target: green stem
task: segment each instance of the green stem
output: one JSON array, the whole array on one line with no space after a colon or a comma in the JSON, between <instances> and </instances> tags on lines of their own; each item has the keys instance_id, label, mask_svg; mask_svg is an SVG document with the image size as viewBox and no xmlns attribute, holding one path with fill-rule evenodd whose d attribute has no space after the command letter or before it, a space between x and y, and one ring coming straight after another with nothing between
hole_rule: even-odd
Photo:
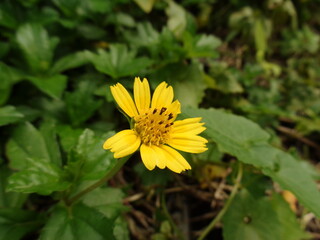
<instances>
[{"instance_id":1,"label":"green stem","mask_svg":"<svg viewBox=\"0 0 320 240\"><path fill-rule=\"evenodd\" d=\"M113 168L109 171L107 173L104 177L95 183L86 188L71 198L66 200L67 205L71 205L75 202L79 200L81 197L99 187L115 175L121 168L126 162L129 158L131 156L127 156L129 157L126 157L119 159Z\"/></svg>"},{"instance_id":2,"label":"green stem","mask_svg":"<svg viewBox=\"0 0 320 240\"><path fill-rule=\"evenodd\" d=\"M227 201L224 206L218 214L210 223L206 228L201 234L198 240L203 240L215 226L217 222L221 221L220 220L224 215L231 204L240 186L241 181L243 173L243 167L241 163L239 161L239 166L237 175L236 179L235 184L229 197Z\"/></svg>"}]
</instances>

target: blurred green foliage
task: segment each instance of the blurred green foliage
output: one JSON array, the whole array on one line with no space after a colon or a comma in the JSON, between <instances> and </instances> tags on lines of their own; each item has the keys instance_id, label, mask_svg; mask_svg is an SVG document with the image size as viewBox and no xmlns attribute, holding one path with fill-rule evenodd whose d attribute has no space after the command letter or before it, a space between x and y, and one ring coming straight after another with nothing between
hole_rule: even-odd
<instances>
[{"instance_id":1,"label":"blurred green foliage","mask_svg":"<svg viewBox=\"0 0 320 240\"><path fill-rule=\"evenodd\" d=\"M272 0L264 1L242 0L219 1L215 0L133 0L102 1L97 0L1 0L0 6L0 239L111 239L122 240L143 237L150 239L176 239L182 236L164 206L159 207L159 200L177 177L165 170L150 172L140 165L138 156L134 155L128 163L134 170L126 169L128 185L112 183L96 189L69 206L67 200L100 179L113 168L116 162L111 153L102 149L103 142L116 131L128 126L118 111L109 90L109 86L118 82L131 89L135 76L147 77L153 90L161 81L167 81L175 89L175 96L182 104L184 117L202 117L207 127L205 134L209 141L209 151L200 155L185 155L194 169L178 179L196 184L200 189L206 176L198 177L203 168L212 164L235 171L239 162L245 165L243 185L223 219L222 235L225 240L242 239L308 239L310 230L298 222L310 211L320 218L320 194L316 184L320 179L319 171L315 167L318 162L320 147L317 142L320 138L320 35L317 27L320 23L320 0ZM128 215L136 211L131 203L127 207L125 199L140 192L149 200L154 198L152 209L153 229L146 234L139 235ZM301 212L295 214L281 195L282 190L290 190L303 206ZM224 179L229 185L234 183L233 172ZM208 220L197 229L191 227L191 231L198 232L208 225ZM213 211L207 207L204 212ZM254 180L258 174L260 181ZM189 232L192 239L196 236Z\"/></svg>"}]
</instances>

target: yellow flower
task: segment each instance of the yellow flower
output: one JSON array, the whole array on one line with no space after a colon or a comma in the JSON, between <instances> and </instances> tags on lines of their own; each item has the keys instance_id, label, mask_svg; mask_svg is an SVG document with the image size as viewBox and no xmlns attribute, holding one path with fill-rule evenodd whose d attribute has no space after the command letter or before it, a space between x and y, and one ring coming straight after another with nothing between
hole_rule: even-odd
<instances>
[{"instance_id":1,"label":"yellow flower","mask_svg":"<svg viewBox=\"0 0 320 240\"><path fill-rule=\"evenodd\" d=\"M205 130L204 123L200 123L201 118L191 118L175 121L177 115L181 113L180 108L180 102L177 100L173 101L174 96L172 87L163 82L155 89L152 99L151 98L150 89L148 81L144 77L143 81L136 77L134 83L134 101L123 85L119 83L110 87L112 95L119 106L132 120L132 129L123 130L106 140L103 146L104 149L110 149L114 154L114 158L121 158L130 155L140 148L140 152L142 160L147 169L152 170L156 166L162 169L166 167L175 172L179 173L182 171L191 169L190 165L180 153L172 148L191 153L200 153L207 150L206 146L207 140L197 135Z\"/></svg>"}]
</instances>

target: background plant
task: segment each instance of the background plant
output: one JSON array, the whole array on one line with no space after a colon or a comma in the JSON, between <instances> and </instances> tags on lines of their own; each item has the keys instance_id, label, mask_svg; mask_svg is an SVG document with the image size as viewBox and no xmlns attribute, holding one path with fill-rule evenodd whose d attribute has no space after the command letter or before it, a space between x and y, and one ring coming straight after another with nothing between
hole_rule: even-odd
<instances>
[{"instance_id":1,"label":"background plant","mask_svg":"<svg viewBox=\"0 0 320 240\"><path fill-rule=\"evenodd\" d=\"M0 6L0 239L200 239L213 237L227 239L306 239L319 238L320 199L318 162L320 147L319 142L320 119L319 84L320 76L319 45L319 1L281 0L256 1L244 0L221 1L209 0L158 1L44 0L2 0ZM184 117L202 116L207 128L205 133L210 142L208 151L198 156L185 154L194 169L180 176L165 170L148 171L142 165L138 154L133 155L119 173L101 186L78 197L86 189L112 173L116 161L109 152L102 149L103 140L128 126L118 111L109 91L109 86L118 82L130 89L135 76L148 77L153 88L165 80L174 87L176 97L182 103Z\"/></svg>"}]
</instances>

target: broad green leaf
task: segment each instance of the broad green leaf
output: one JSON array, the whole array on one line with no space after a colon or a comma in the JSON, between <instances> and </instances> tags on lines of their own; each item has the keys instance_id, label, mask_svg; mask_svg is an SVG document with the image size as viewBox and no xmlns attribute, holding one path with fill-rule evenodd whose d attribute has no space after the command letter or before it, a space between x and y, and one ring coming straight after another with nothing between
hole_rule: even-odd
<instances>
[{"instance_id":1,"label":"broad green leaf","mask_svg":"<svg viewBox=\"0 0 320 240\"><path fill-rule=\"evenodd\" d=\"M79 67L89 62L88 61L84 52L75 52L75 53L68 55L65 56L60 59L54 63L51 69L50 68L50 73L54 75L54 74L58 74L67 70Z\"/></svg>"},{"instance_id":2,"label":"broad green leaf","mask_svg":"<svg viewBox=\"0 0 320 240\"><path fill-rule=\"evenodd\" d=\"M46 146L46 148L50 157L51 162L57 165L57 166L61 166L61 162L62 164L60 149L57 140L56 130L56 126L54 120L50 119L52 120L46 120L41 124L40 129L39 129L45 142Z\"/></svg>"},{"instance_id":3,"label":"broad green leaf","mask_svg":"<svg viewBox=\"0 0 320 240\"><path fill-rule=\"evenodd\" d=\"M38 229L42 225L43 221L36 213L19 209L9 208L0 208L0 239L20 240L25 235Z\"/></svg>"},{"instance_id":4,"label":"broad green leaf","mask_svg":"<svg viewBox=\"0 0 320 240\"><path fill-rule=\"evenodd\" d=\"M93 81L83 81L79 83L78 88L74 91L70 93L68 92L65 97L68 114L71 121L73 125L77 126L83 123L91 117L97 109L101 106L102 102L98 100L96 100L93 96L96 86Z\"/></svg>"},{"instance_id":5,"label":"broad green leaf","mask_svg":"<svg viewBox=\"0 0 320 240\"><path fill-rule=\"evenodd\" d=\"M16 40L28 64L31 71L35 73L41 73L47 71L50 67L53 56L53 52L58 42L58 38L50 38L47 32L41 25L28 23L23 25L18 28L16 35Z\"/></svg>"},{"instance_id":6,"label":"broad green leaf","mask_svg":"<svg viewBox=\"0 0 320 240\"><path fill-rule=\"evenodd\" d=\"M15 123L21 121L24 117L25 116L18 111L16 109L14 106L6 106L1 108L0 109L0 126L3 126L8 124Z\"/></svg>"},{"instance_id":7,"label":"broad green leaf","mask_svg":"<svg viewBox=\"0 0 320 240\"><path fill-rule=\"evenodd\" d=\"M45 160L41 159L37 159L27 158L26 168L18 172L9 177L7 190L12 191L27 193L38 193L44 195L48 195L55 191L61 191L67 189L71 184L63 180L64 176L62 170L58 168L55 164L49 163Z\"/></svg>"},{"instance_id":8,"label":"broad green leaf","mask_svg":"<svg viewBox=\"0 0 320 240\"><path fill-rule=\"evenodd\" d=\"M99 137L95 136L93 131L86 129L79 138L78 143L75 150L76 154L72 160L81 166L81 170L80 179L85 180L93 180L102 178L115 164L117 160L113 158L112 153L103 149L102 147L104 142L107 138L111 136L111 134L99 138Z\"/></svg>"},{"instance_id":9,"label":"broad green leaf","mask_svg":"<svg viewBox=\"0 0 320 240\"><path fill-rule=\"evenodd\" d=\"M59 136L60 142L62 146L62 147L65 151L66 152L70 152L71 149L76 146L79 138L83 131L83 129L73 129L71 126L67 125L59 125L61 126L57 126L57 132Z\"/></svg>"},{"instance_id":10,"label":"broad green leaf","mask_svg":"<svg viewBox=\"0 0 320 240\"><path fill-rule=\"evenodd\" d=\"M110 50L108 52L102 49L98 49L98 55L88 51L85 52L88 58L94 65L97 70L110 76L114 78L136 75L142 70L149 66L153 62L149 58L143 57L136 57L136 51L129 51L125 45L119 44L115 44L110 46Z\"/></svg>"},{"instance_id":11,"label":"broad green leaf","mask_svg":"<svg viewBox=\"0 0 320 240\"><path fill-rule=\"evenodd\" d=\"M267 197L256 197L252 195L246 190L242 190L235 198L223 218L223 235L225 240L243 239L252 240L268 240L281 239L281 226L277 214L274 210L272 205L270 201Z\"/></svg>"},{"instance_id":12,"label":"broad green leaf","mask_svg":"<svg viewBox=\"0 0 320 240\"><path fill-rule=\"evenodd\" d=\"M0 26L3 26L9 28L14 29L18 26L18 22L13 13L14 13L14 9L13 4L12 4L8 2L1 2L0 5Z\"/></svg>"},{"instance_id":13,"label":"broad green leaf","mask_svg":"<svg viewBox=\"0 0 320 240\"><path fill-rule=\"evenodd\" d=\"M8 52L10 48L10 44L6 42L0 41L0 59L1 59L6 56L6 55Z\"/></svg>"},{"instance_id":14,"label":"broad green leaf","mask_svg":"<svg viewBox=\"0 0 320 240\"><path fill-rule=\"evenodd\" d=\"M182 106L188 106L197 107L200 102L201 102L204 95L204 91L206 87L200 67L198 64L184 64L178 63L180 64L170 64L160 69L151 76L151 79L161 79L161 81L167 81L172 85L175 90L175 97L180 101Z\"/></svg>"},{"instance_id":15,"label":"broad green leaf","mask_svg":"<svg viewBox=\"0 0 320 240\"><path fill-rule=\"evenodd\" d=\"M4 166L3 165L0 169L0 209L3 208L21 208L22 206L25 202L28 196L29 195L21 193L13 192L6 192L6 190L8 182L8 177L12 174L11 170Z\"/></svg>"},{"instance_id":16,"label":"broad green leaf","mask_svg":"<svg viewBox=\"0 0 320 240\"><path fill-rule=\"evenodd\" d=\"M11 87L17 82L23 78L23 75L17 70L1 62L0 63L0 83L1 81L0 88L0 104L1 106L4 102L5 103L9 96L11 91Z\"/></svg>"},{"instance_id":17,"label":"broad green leaf","mask_svg":"<svg viewBox=\"0 0 320 240\"><path fill-rule=\"evenodd\" d=\"M135 3L146 13L150 13L155 3L155 0L134 0Z\"/></svg>"},{"instance_id":18,"label":"broad green leaf","mask_svg":"<svg viewBox=\"0 0 320 240\"><path fill-rule=\"evenodd\" d=\"M29 80L43 92L47 94L53 98L57 98L57 99L61 98L61 96L67 84L67 77L64 75L55 75L51 76L43 77L38 77L28 76L27 79Z\"/></svg>"},{"instance_id":19,"label":"broad green leaf","mask_svg":"<svg viewBox=\"0 0 320 240\"><path fill-rule=\"evenodd\" d=\"M12 136L9 140L6 145L6 154L10 162L9 164L12 168L21 170L27 166L27 158L42 159L50 163L50 155L47 148L46 142L40 132L30 123L26 122L27 123L20 124L13 132Z\"/></svg>"},{"instance_id":20,"label":"broad green leaf","mask_svg":"<svg viewBox=\"0 0 320 240\"><path fill-rule=\"evenodd\" d=\"M109 218L115 218L119 216L123 211L127 209L122 203L124 195L124 193L120 190L122 189L112 188L98 188L83 197L82 201L88 206L93 207L98 210L104 215Z\"/></svg>"},{"instance_id":21,"label":"broad green leaf","mask_svg":"<svg viewBox=\"0 0 320 240\"><path fill-rule=\"evenodd\" d=\"M217 49L221 44L221 40L216 37L213 35L197 35L195 36L188 32L184 32L182 41L183 39L184 48L186 49L188 57L193 58L206 57L217 58L219 54L218 53Z\"/></svg>"},{"instance_id":22,"label":"broad green leaf","mask_svg":"<svg viewBox=\"0 0 320 240\"><path fill-rule=\"evenodd\" d=\"M285 202L283 198L279 195L277 194L273 194L272 196L271 203L273 206L275 212L277 213L281 228L281 235L280 239L293 240L309 239L312 237L306 232L304 232L298 221L295 214L290 208L287 202Z\"/></svg>"},{"instance_id":23,"label":"broad green leaf","mask_svg":"<svg viewBox=\"0 0 320 240\"><path fill-rule=\"evenodd\" d=\"M68 209L60 207L56 207L51 216L49 220L43 229L40 236L39 240L54 240L58 239L75 240L105 240L103 239L114 240L115 238L113 232L114 224L114 220L106 218L103 214L96 210L85 205L81 204L78 204L73 206Z\"/></svg>"},{"instance_id":24,"label":"broad green leaf","mask_svg":"<svg viewBox=\"0 0 320 240\"><path fill-rule=\"evenodd\" d=\"M168 6L166 10L166 13L168 17L168 20L167 25L170 31L172 31L176 37L180 38L185 30L187 26L187 14L184 8L179 5L172 0L168 0Z\"/></svg>"},{"instance_id":25,"label":"broad green leaf","mask_svg":"<svg viewBox=\"0 0 320 240\"><path fill-rule=\"evenodd\" d=\"M216 143L221 151L235 156L244 163L251 164L260 169L267 175L271 177L282 186L281 187L290 191L296 195L299 200L303 204L318 216L320 216L320 194L310 172L306 168L302 168L298 161L288 154L269 145L267 142L269 135L256 124L245 118L218 110L212 109L207 110L203 109L190 109L185 109L184 115L190 117L202 117L207 129L205 133Z\"/></svg>"}]
</instances>

